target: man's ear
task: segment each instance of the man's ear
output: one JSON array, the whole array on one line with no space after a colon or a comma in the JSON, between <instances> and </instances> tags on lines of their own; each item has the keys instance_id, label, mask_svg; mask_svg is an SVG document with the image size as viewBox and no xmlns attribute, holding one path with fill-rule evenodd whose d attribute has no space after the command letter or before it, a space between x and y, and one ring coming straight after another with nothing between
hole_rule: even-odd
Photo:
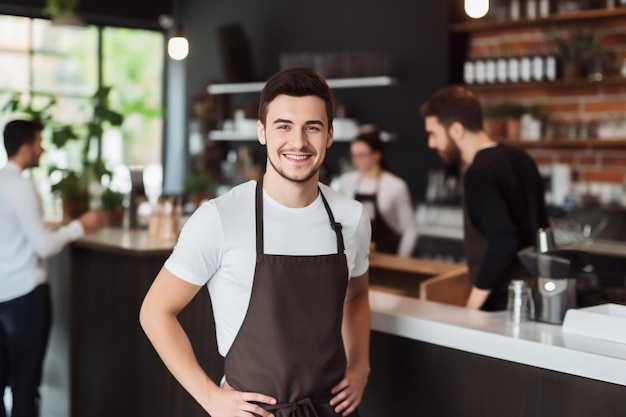
<instances>
[{"instance_id":1,"label":"man's ear","mask_svg":"<svg viewBox=\"0 0 626 417\"><path fill-rule=\"evenodd\" d=\"M265 134L265 127L261 121L262 120L257 120L257 136L258 140L261 145L266 145Z\"/></svg>"},{"instance_id":2,"label":"man's ear","mask_svg":"<svg viewBox=\"0 0 626 417\"><path fill-rule=\"evenodd\" d=\"M448 131L450 137L456 141L461 140L465 135L465 129L463 125L458 122L454 122L449 126Z\"/></svg>"},{"instance_id":3,"label":"man's ear","mask_svg":"<svg viewBox=\"0 0 626 417\"><path fill-rule=\"evenodd\" d=\"M327 139L327 143L326 147L329 148L330 148L333 142L334 138L334 127L332 124L329 129Z\"/></svg>"}]
</instances>

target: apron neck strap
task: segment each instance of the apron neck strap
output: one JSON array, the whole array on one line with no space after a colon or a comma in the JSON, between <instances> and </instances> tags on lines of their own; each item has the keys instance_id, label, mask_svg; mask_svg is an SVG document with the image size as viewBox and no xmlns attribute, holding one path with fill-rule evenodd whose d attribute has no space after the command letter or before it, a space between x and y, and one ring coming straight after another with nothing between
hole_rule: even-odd
<instances>
[{"instance_id":1,"label":"apron neck strap","mask_svg":"<svg viewBox=\"0 0 626 417\"><path fill-rule=\"evenodd\" d=\"M263 202L263 191L262 193L263 176L257 182L255 195L256 229L256 250L257 254L264 254ZM335 231L337 242L337 246L338 254L344 254L345 249L342 232L342 224L335 222L334 216L326 199L318 186L318 192L319 192L326 210L329 217L331 228Z\"/></svg>"}]
</instances>

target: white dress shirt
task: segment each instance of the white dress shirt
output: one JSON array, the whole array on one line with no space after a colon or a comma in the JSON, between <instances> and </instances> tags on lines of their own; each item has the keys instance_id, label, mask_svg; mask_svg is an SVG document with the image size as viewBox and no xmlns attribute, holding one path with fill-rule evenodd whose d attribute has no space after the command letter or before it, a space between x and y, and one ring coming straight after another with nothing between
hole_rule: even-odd
<instances>
[{"instance_id":1,"label":"white dress shirt","mask_svg":"<svg viewBox=\"0 0 626 417\"><path fill-rule=\"evenodd\" d=\"M40 284L47 281L45 259L59 252L67 243L83 236L84 230L80 222L75 220L65 226L53 231L46 227L40 200L33 182L28 178L24 177L20 168L17 164L9 161L5 167L0 170L0 302L8 301L27 294Z\"/></svg>"}]
</instances>

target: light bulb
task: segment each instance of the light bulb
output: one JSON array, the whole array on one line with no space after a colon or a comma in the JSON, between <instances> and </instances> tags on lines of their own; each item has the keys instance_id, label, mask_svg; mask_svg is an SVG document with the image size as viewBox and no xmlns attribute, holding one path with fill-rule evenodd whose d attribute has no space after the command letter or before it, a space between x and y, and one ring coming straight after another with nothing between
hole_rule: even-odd
<instances>
[{"instance_id":1,"label":"light bulb","mask_svg":"<svg viewBox=\"0 0 626 417\"><path fill-rule=\"evenodd\" d=\"M168 42L168 53L171 58L175 60L182 60L186 58L189 52L189 46L188 41L185 37L181 36L176 36L170 38Z\"/></svg>"},{"instance_id":2,"label":"light bulb","mask_svg":"<svg viewBox=\"0 0 626 417\"><path fill-rule=\"evenodd\" d=\"M464 0L464 8L465 12L469 17L477 19L485 16L489 10L489 0Z\"/></svg>"}]
</instances>

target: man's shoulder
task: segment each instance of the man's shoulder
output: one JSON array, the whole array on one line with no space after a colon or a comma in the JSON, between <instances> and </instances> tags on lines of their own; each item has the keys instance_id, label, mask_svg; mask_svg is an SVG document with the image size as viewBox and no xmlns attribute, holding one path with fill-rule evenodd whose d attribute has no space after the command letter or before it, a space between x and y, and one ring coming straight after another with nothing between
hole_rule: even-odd
<instances>
[{"instance_id":1,"label":"man's shoulder","mask_svg":"<svg viewBox=\"0 0 626 417\"><path fill-rule=\"evenodd\" d=\"M328 186L322 183L319 184L321 191L328 202L334 215L338 218L355 216L356 219L360 218L363 207L360 202L352 198L346 196L334 190Z\"/></svg>"},{"instance_id":2,"label":"man's shoulder","mask_svg":"<svg viewBox=\"0 0 626 417\"><path fill-rule=\"evenodd\" d=\"M220 196L211 200L219 209L223 209L231 207L236 207L241 204L244 204L248 202L254 202L256 182L257 181L251 180L236 186Z\"/></svg>"}]
</instances>

